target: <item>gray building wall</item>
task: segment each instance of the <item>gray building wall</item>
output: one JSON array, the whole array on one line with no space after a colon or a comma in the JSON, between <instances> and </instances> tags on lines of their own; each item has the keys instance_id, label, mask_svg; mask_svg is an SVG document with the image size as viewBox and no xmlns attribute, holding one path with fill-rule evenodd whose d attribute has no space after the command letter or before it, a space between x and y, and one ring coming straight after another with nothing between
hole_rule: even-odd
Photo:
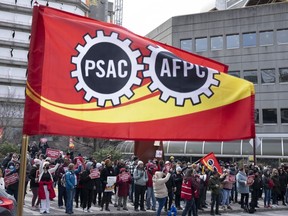
<instances>
[{"instance_id":1,"label":"gray building wall","mask_svg":"<svg viewBox=\"0 0 288 216\"><path fill-rule=\"evenodd\" d=\"M288 133L288 124L281 124L281 117L280 108L288 108L288 83L279 83L279 68L288 67L288 44L277 44L276 39L276 31L280 29L288 29L288 3L272 4L220 11L215 11L204 13L173 17L155 29L146 36L149 38L169 44L176 47L181 47L180 40L187 39L192 39L192 52L219 61L228 65L230 71L239 71L243 79L243 70L257 70L258 84L255 84L256 98L255 108L259 110L259 124L256 124L256 134L263 134ZM270 108L277 108L277 124L263 124L262 109L267 109ZM261 84L261 69L271 69L275 69L276 75L276 82L272 84ZM273 30L274 45L264 46L259 46L259 32L269 30ZM243 48L242 33L256 32L257 39L257 43L255 47ZM240 47L236 49L226 49L226 35L239 34L240 38ZM211 51L210 46L210 42L211 36L223 36L223 49L215 51ZM195 38L200 38L207 37L208 41L208 51L200 52L195 52Z\"/></svg>"}]
</instances>

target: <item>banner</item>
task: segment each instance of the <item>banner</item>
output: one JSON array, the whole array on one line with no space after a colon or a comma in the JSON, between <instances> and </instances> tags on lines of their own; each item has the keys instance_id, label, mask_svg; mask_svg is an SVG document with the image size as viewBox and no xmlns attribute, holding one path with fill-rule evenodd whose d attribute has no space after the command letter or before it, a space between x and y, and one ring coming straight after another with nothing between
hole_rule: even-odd
<instances>
[{"instance_id":1,"label":"banner","mask_svg":"<svg viewBox=\"0 0 288 216\"><path fill-rule=\"evenodd\" d=\"M17 182L19 180L19 176L18 173L14 173L10 175L4 177L5 187L9 187L8 186L13 184Z\"/></svg>"},{"instance_id":2,"label":"banner","mask_svg":"<svg viewBox=\"0 0 288 216\"><path fill-rule=\"evenodd\" d=\"M60 154L60 150L56 149L47 148L46 150L46 154L48 158L49 157L53 160L51 161L55 161L58 157L59 159Z\"/></svg>"},{"instance_id":3,"label":"banner","mask_svg":"<svg viewBox=\"0 0 288 216\"><path fill-rule=\"evenodd\" d=\"M223 64L135 34L120 26L102 22L44 6L34 7L28 68L23 133L29 135L46 134L87 137L138 140L200 140L223 141L227 140L251 138L255 136L254 113L254 87L252 83L226 74L227 66Z\"/></svg>"},{"instance_id":4,"label":"banner","mask_svg":"<svg viewBox=\"0 0 288 216\"><path fill-rule=\"evenodd\" d=\"M207 154L207 155L200 159L200 162L205 165L208 169L214 172L215 171L216 171L220 174L222 174L222 170L220 165L216 157L212 151L211 153Z\"/></svg>"}]
</instances>

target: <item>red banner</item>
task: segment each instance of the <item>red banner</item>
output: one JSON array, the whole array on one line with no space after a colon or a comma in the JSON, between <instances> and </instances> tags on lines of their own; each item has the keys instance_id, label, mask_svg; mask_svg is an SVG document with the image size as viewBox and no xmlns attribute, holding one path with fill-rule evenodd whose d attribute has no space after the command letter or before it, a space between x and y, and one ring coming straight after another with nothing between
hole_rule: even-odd
<instances>
[{"instance_id":1,"label":"red banner","mask_svg":"<svg viewBox=\"0 0 288 216\"><path fill-rule=\"evenodd\" d=\"M254 87L252 83L226 74L227 66L223 64L135 34L120 26L102 22L44 6L34 7L29 57L23 133L29 135L46 134L103 138L141 140L222 140L245 139L254 137L255 133L254 116Z\"/></svg>"},{"instance_id":2,"label":"red banner","mask_svg":"<svg viewBox=\"0 0 288 216\"><path fill-rule=\"evenodd\" d=\"M222 174L222 170L220 165L216 157L212 151L211 153L207 154L207 155L200 159L200 162L205 165L208 169L212 171L216 171L221 174Z\"/></svg>"},{"instance_id":3,"label":"red banner","mask_svg":"<svg viewBox=\"0 0 288 216\"><path fill-rule=\"evenodd\" d=\"M52 160L53 162L55 160L59 157L61 153L60 154L60 150L56 149L47 148L46 150L46 154L48 158L49 156Z\"/></svg>"},{"instance_id":4,"label":"red banner","mask_svg":"<svg viewBox=\"0 0 288 216\"><path fill-rule=\"evenodd\" d=\"M19 176L18 173L14 173L12 174L4 177L5 187L6 185L6 187L15 183L19 180Z\"/></svg>"}]
</instances>

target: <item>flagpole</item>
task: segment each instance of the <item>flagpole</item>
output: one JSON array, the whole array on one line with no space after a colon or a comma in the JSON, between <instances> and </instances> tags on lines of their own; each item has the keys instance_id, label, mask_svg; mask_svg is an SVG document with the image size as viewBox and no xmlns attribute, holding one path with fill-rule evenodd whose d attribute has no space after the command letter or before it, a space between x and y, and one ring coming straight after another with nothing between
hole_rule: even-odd
<instances>
[{"instance_id":1,"label":"flagpole","mask_svg":"<svg viewBox=\"0 0 288 216\"><path fill-rule=\"evenodd\" d=\"M27 156L28 144L29 136L25 135L23 135L22 138L21 154L20 163L20 169L19 184L18 188L17 207L17 216L22 216L23 214L24 199L25 187L26 170L27 166Z\"/></svg>"},{"instance_id":2,"label":"flagpole","mask_svg":"<svg viewBox=\"0 0 288 216\"><path fill-rule=\"evenodd\" d=\"M253 140L253 156L254 164L255 166L257 162L256 157L256 137L254 137Z\"/></svg>"}]
</instances>

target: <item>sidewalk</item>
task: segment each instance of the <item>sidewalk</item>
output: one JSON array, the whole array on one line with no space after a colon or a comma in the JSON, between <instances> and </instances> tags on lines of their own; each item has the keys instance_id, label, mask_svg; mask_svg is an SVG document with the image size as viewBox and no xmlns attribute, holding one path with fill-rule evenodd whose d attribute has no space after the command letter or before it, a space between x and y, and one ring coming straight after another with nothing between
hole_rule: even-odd
<instances>
[{"instance_id":1,"label":"sidewalk","mask_svg":"<svg viewBox=\"0 0 288 216\"><path fill-rule=\"evenodd\" d=\"M132 203L128 202L128 211L123 210L119 211L111 204L109 206L111 212L105 211L100 211L100 207L96 206L91 206L92 213L84 213L82 208L75 208L75 204L73 209L74 213L73 215L81 216L92 215L102 216L113 215L126 215L135 216L133 215L142 216L155 216L156 214L154 211L148 210L145 212L140 211L135 213ZM31 210L31 204L32 196L31 192L27 190L27 194L25 199L25 203L23 213L24 216L29 216L40 215L39 210L35 211ZM59 209L58 207L57 196L51 203L50 214L44 214L45 216L52 215L62 216L66 216L69 214L65 214L65 209ZM259 208L256 208L257 212L281 210L288 210L288 206L278 205L280 206L276 208L268 209L264 208L263 200L259 200ZM231 205L234 210L227 210L225 211L220 208L220 213L226 213L224 212L231 213L236 213L234 214L245 212L240 207L239 203L235 203ZM210 215L210 206L203 211L199 210L199 215ZM207 194L207 198L208 204L210 199L210 191ZM162 215L167 215L163 208ZM183 211L180 211L179 210L177 215L182 215L178 213ZM56 194L57 194L57 189L55 190Z\"/></svg>"}]
</instances>

